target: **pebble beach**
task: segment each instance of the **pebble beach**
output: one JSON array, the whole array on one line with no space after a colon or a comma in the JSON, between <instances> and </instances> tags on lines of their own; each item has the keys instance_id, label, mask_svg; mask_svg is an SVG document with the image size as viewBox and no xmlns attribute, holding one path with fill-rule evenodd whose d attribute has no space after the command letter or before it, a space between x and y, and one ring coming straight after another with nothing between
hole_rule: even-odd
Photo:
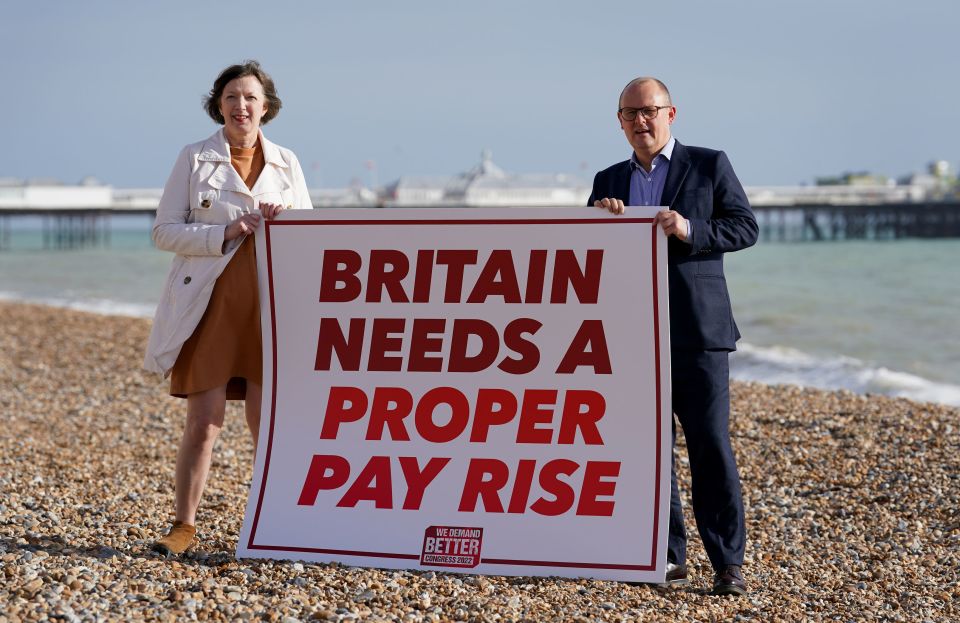
<instances>
[{"instance_id":1,"label":"pebble beach","mask_svg":"<svg viewBox=\"0 0 960 623\"><path fill-rule=\"evenodd\" d=\"M253 454L240 403L230 403L198 521L200 545L183 557L168 560L148 548L172 521L174 466L185 404L167 395L165 381L140 369L149 320L99 315L35 305L0 302L0 595L0 622L135 620L164 621L502 621L958 621L960 611L960 408L891 398L751 383L733 383L731 432L742 476L749 545L744 569L750 592L742 598L709 597L713 572L694 533L689 548L690 585L666 588L583 579L472 576L449 573L352 568L339 565L236 559L234 553L247 497ZM686 492L690 490L683 448L678 464Z\"/></svg>"}]
</instances>

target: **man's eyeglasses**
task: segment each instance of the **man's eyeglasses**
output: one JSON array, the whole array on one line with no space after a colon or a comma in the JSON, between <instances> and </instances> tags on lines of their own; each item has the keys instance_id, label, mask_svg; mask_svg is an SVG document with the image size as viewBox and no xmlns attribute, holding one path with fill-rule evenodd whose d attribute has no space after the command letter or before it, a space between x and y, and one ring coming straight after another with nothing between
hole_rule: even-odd
<instances>
[{"instance_id":1,"label":"man's eyeglasses","mask_svg":"<svg viewBox=\"0 0 960 623\"><path fill-rule=\"evenodd\" d=\"M638 113L646 120L651 120L657 117L659 110L673 107L668 105L669 106L650 106L639 108L627 107L623 107L618 110L618 112L624 121L634 121L637 117Z\"/></svg>"}]
</instances>

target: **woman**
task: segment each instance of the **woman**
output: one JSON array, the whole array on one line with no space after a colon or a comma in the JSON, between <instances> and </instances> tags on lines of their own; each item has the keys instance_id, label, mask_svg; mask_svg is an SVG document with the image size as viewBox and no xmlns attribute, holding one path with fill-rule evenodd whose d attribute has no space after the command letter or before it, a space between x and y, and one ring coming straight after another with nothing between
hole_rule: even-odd
<instances>
[{"instance_id":1,"label":"woman","mask_svg":"<svg viewBox=\"0 0 960 623\"><path fill-rule=\"evenodd\" d=\"M259 127L274 118L282 106L272 80L254 60L228 67L219 75L204 102L207 114L223 127L206 140L184 147L164 188L151 235L157 247L175 254L148 343L145 368L171 377L170 394L187 400L187 415L176 463L175 496L176 519L168 534L154 543L154 549L168 555L181 554L195 543L195 517L211 463L212 448L223 424L227 399L244 399L247 424L256 447L260 417L262 364L259 305L253 233L263 218L272 219L284 208L311 209L311 204L302 171L295 154L266 140Z\"/></svg>"}]
</instances>

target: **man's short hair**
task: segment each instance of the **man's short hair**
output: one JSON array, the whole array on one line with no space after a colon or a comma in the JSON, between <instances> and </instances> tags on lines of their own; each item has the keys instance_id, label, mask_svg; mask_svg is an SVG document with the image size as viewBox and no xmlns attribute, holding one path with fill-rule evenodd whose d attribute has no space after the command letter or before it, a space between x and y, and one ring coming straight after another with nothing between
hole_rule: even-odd
<instances>
[{"instance_id":1,"label":"man's short hair","mask_svg":"<svg viewBox=\"0 0 960 623\"><path fill-rule=\"evenodd\" d=\"M622 104L622 96L633 86L649 82L653 82L657 84L662 91L666 96L667 100L667 104L672 106L672 101L669 90L663 82L654 77L639 77L630 81L622 90L618 102L618 109Z\"/></svg>"}]
</instances>

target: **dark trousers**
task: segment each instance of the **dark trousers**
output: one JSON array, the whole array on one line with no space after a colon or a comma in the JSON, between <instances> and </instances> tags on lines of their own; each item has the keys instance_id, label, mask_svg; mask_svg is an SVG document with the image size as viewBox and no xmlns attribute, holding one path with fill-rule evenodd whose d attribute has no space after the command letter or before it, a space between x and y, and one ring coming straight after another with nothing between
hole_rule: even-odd
<instances>
[{"instance_id":1,"label":"dark trousers","mask_svg":"<svg viewBox=\"0 0 960 623\"><path fill-rule=\"evenodd\" d=\"M729 353L725 351L672 351L672 403L674 415L673 436L676 440L676 421L680 422L687 445L692 482L692 504L699 534L714 569L719 570L728 565L742 565L746 541L744 513L739 476L729 437ZM686 536L681 499L673 466L668 547L668 561L676 563L686 563Z\"/></svg>"}]
</instances>

